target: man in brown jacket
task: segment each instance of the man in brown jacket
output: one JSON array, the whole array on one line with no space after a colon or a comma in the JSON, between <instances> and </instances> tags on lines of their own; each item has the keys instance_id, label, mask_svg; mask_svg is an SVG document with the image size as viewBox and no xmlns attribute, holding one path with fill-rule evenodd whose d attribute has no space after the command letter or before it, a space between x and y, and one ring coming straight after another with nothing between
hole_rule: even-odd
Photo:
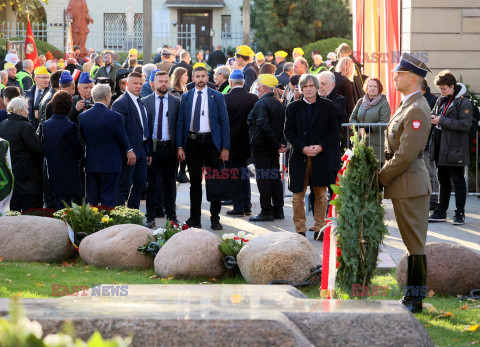
<instances>
[{"instance_id":1,"label":"man in brown jacket","mask_svg":"<svg viewBox=\"0 0 480 347\"><path fill-rule=\"evenodd\" d=\"M428 173L423 158L423 151L428 138L430 127L430 108L421 91L421 84L429 69L425 64L405 52L401 57L399 65L393 70L397 73L394 78L395 86L404 96L400 105L395 114L390 120L386 133L386 161L379 174L379 179L384 188L385 198L392 200L395 215L400 233L409 253L408 259L407 282L401 302L413 313L422 311L422 300L426 295L427 291L426 286L427 272L425 247L428 225L429 201L431 189Z\"/></svg>"}]
</instances>

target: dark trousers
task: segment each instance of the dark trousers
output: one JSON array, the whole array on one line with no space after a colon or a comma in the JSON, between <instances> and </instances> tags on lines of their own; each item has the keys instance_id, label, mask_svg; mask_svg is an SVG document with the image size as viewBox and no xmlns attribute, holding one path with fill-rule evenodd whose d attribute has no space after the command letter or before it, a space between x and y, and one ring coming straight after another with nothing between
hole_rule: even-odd
<instances>
[{"instance_id":1,"label":"dark trousers","mask_svg":"<svg viewBox=\"0 0 480 347\"><path fill-rule=\"evenodd\" d=\"M86 195L87 202L94 206L100 205L100 203L104 206L115 207L117 200L117 193L119 178L119 173L86 173Z\"/></svg>"},{"instance_id":2,"label":"dark trousers","mask_svg":"<svg viewBox=\"0 0 480 347\"><path fill-rule=\"evenodd\" d=\"M239 169L239 172L241 176L243 188L243 198L237 200L233 200L233 209L238 212L243 212L251 210L251 195L250 176L250 172L247 166L247 158L238 158L236 159L230 159L229 162L231 168L235 168Z\"/></svg>"},{"instance_id":3,"label":"dark trousers","mask_svg":"<svg viewBox=\"0 0 480 347\"><path fill-rule=\"evenodd\" d=\"M78 203L80 202L79 195L65 194L55 194L56 201L57 201L55 210L57 211L62 209L65 208L64 201L68 206L72 206L72 202Z\"/></svg>"},{"instance_id":4,"label":"dark trousers","mask_svg":"<svg viewBox=\"0 0 480 347\"><path fill-rule=\"evenodd\" d=\"M159 191L163 192L163 205L168 219L176 219L175 204L175 200L176 196L175 191L175 178L177 170L177 163L175 154L173 152L171 140L163 144L159 143L158 142L156 150L152 155L152 163L148 168L146 198L146 208L147 212L146 216L148 221L155 219L155 211L157 204L157 198ZM160 174L162 186L158 187L159 178Z\"/></svg>"},{"instance_id":5,"label":"dark trousers","mask_svg":"<svg viewBox=\"0 0 480 347\"><path fill-rule=\"evenodd\" d=\"M30 209L35 209L43 207L42 195L41 191L35 194L19 194L17 190L14 187L12 194L10 202L10 210L14 211L23 212Z\"/></svg>"},{"instance_id":6,"label":"dark trousers","mask_svg":"<svg viewBox=\"0 0 480 347\"><path fill-rule=\"evenodd\" d=\"M281 180L279 158L279 153L256 153L254 152L252 157L256 172L256 179L257 185L260 195L261 213L264 215L272 215L275 211L280 210L284 207L283 190L283 186Z\"/></svg>"},{"instance_id":7,"label":"dark trousers","mask_svg":"<svg viewBox=\"0 0 480 347\"><path fill-rule=\"evenodd\" d=\"M127 207L135 209L139 209L141 197L143 192L146 188L147 182L147 175L148 167L146 153L143 149L139 153L135 153L136 157L136 163L132 166L128 166L125 162L124 164L119 178L117 200L117 206L123 206L128 199Z\"/></svg>"},{"instance_id":8,"label":"dark trousers","mask_svg":"<svg viewBox=\"0 0 480 347\"><path fill-rule=\"evenodd\" d=\"M43 201L46 208L54 209L58 206L58 202L55 195L51 190L48 176L47 163L46 159L44 159L43 166Z\"/></svg>"},{"instance_id":9,"label":"dark trousers","mask_svg":"<svg viewBox=\"0 0 480 347\"><path fill-rule=\"evenodd\" d=\"M157 211L158 210L164 211L164 203L163 184L163 179L161 170L160 170L157 177L157 182L156 187L157 185L156 203L155 207ZM147 175L147 190L148 188L148 173Z\"/></svg>"},{"instance_id":10,"label":"dark trousers","mask_svg":"<svg viewBox=\"0 0 480 347\"><path fill-rule=\"evenodd\" d=\"M436 210L441 213L445 213L448 209L451 192L451 180L453 180L455 189L456 211L464 214L467 192L466 183L464 173L465 168L462 166L437 166L437 172L440 189L439 200Z\"/></svg>"},{"instance_id":11,"label":"dark trousers","mask_svg":"<svg viewBox=\"0 0 480 347\"><path fill-rule=\"evenodd\" d=\"M217 169L220 167L220 154L214 144L210 135L205 136L194 140L189 138L187 141L186 152L186 160L190 177L190 218L195 222L201 222L202 187L202 167L204 166ZM215 201L210 203L210 210L211 216L210 218L212 222L218 222L220 218L219 215L221 208L221 201Z\"/></svg>"}]
</instances>

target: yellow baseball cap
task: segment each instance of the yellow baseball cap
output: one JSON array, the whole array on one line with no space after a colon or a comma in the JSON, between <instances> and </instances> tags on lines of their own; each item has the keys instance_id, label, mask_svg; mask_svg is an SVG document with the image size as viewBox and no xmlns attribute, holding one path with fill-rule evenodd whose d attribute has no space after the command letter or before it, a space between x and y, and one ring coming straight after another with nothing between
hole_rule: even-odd
<instances>
[{"instance_id":1,"label":"yellow baseball cap","mask_svg":"<svg viewBox=\"0 0 480 347\"><path fill-rule=\"evenodd\" d=\"M284 51L277 51L276 53L275 51L275 56L279 56L285 58L288 56L288 53Z\"/></svg>"},{"instance_id":2,"label":"yellow baseball cap","mask_svg":"<svg viewBox=\"0 0 480 347\"><path fill-rule=\"evenodd\" d=\"M294 47L293 53L295 53L299 54L303 56L304 54L304 52L302 48L298 47L296 47L295 49Z\"/></svg>"},{"instance_id":3,"label":"yellow baseball cap","mask_svg":"<svg viewBox=\"0 0 480 347\"><path fill-rule=\"evenodd\" d=\"M258 52L256 55L255 59L258 60L265 60L265 57L263 53L262 52Z\"/></svg>"},{"instance_id":4,"label":"yellow baseball cap","mask_svg":"<svg viewBox=\"0 0 480 347\"><path fill-rule=\"evenodd\" d=\"M65 69L65 63L61 62L57 62L57 65L58 67L63 69L64 67Z\"/></svg>"},{"instance_id":5,"label":"yellow baseball cap","mask_svg":"<svg viewBox=\"0 0 480 347\"><path fill-rule=\"evenodd\" d=\"M236 53L243 56L249 56L254 57L255 55L254 51L248 46L246 45L241 45L236 48Z\"/></svg>"},{"instance_id":6,"label":"yellow baseball cap","mask_svg":"<svg viewBox=\"0 0 480 347\"><path fill-rule=\"evenodd\" d=\"M6 64L5 62L4 69L5 70L7 70L11 68L15 68L15 65L13 63L7 62Z\"/></svg>"},{"instance_id":7,"label":"yellow baseball cap","mask_svg":"<svg viewBox=\"0 0 480 347\"><path fill-rule=\"evenodd\" d=\"M138 54L138 53L137 49L133 48L129 50L129 56L133 55L137 56Z\"/></svg>"},{"instance_id":8,"label":"yellow baseball cap","mask_svg":"<svg viewBox=\"0 0 480 347\"><path fill-rule=\"evenodd\" d=\"M205 67L207 66L203 63L197 62L199 63L194 64L193 69L195 69L199 67L207 68Z\"/></svg>"},{"instance_id":9,"label":"yellow baseball cap","mask_svg":"<svg viewBox=\"0 0 480 347\"><path fill-rule=\"evenodd\" d=\"M46 67L44 66L40 66L36 68L35 68L34 72L36 76L39 75L48 75L49 73Z\"/></svg>"},{"instance_id":10,"label":"yellow baseball cap","mask_svg":"<svg viewBox=\"0 0 480 347\"><path fill-rule=\"evenodd\" d=\"M277 78L273 75L269 74L260 74L258 77L258 83L262 84L268 87L275 87L279 83Z\"/></svg>"}]
</instances>

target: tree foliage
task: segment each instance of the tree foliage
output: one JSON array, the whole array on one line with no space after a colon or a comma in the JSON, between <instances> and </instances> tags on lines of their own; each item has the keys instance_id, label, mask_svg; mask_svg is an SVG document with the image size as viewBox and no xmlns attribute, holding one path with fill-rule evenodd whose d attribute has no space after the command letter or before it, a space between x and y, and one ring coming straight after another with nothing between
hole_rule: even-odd
<instances>
[{"instance_id":1,"label":"tree foliage","mask_svg":"<svg viewBox=\"0 0 480 347\"><path fill-rule=\"evenodd\" d=\"M315 41L336 36L350 38L351 34L351 17L345 0L254 0L251 10L252 27L255 33L255 41L262 49L274 51L280 49L290 52L295 47L301 47Z\"/></svg>"},{"instance_id":2,"label":"tree foliage","mask_svg":"<svg viewBox=\"0 0 480 347\"><path fill-rule=\"evenodd\" d=\"M336 232L338 246L341 252L337 260L339 264L337 271L337 279L339 287L350 293L352 285L356 284L368 286L376 266L380 246L388 231L384 223L384 209L381 203L382 199L382 193L378 181L378 162L373 153L373 149L367 146L364 138L360 140L356 131L354 129L353 146L353 156L343 176L339 178L340 186L331 186L338 197L332 202L337 208Z\"/></svg>"}]
</instances>

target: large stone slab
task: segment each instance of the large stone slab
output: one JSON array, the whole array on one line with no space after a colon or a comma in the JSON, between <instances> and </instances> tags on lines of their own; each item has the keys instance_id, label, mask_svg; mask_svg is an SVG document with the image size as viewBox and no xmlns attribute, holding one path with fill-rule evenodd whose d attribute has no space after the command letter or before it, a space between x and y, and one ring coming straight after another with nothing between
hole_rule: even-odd
<instances>
[{"instance_id":1,"label":"large stone slab","mask_svg":"<svg viewBox=\"0 0 480 347\"><path fill-rule=\"evenodd\" d=\"M63 321L69 319L74 322L78 336L86 340L96 329L105 337L126 336L130 333L135 334L132 346L187 346L191 345L224 346L246 345L251 346L329 346L340 345L363 346L367 345L434 346L424 328L404 306L394 301L307 300L301 292L289 286L245 285L131 285L122 288L103 285L78 295L54 299L27 299L23 301L28 318L41 322L45 335L59 330ZM8 312L8 299L0 299L0 316Z\"/></svg>"}]
</instances>

